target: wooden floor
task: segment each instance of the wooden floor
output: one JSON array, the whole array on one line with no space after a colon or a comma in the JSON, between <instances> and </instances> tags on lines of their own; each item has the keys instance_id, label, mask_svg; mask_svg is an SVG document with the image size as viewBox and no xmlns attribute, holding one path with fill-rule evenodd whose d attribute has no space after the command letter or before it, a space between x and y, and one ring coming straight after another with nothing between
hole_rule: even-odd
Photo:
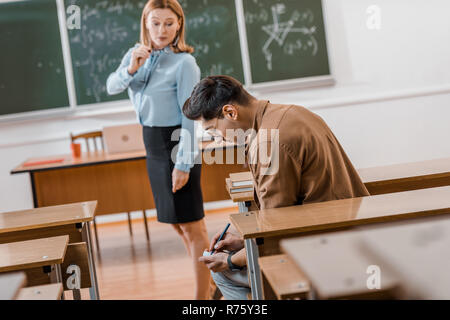
<instances>
[{"instance_id":1,"label":"wooden floor","mask_svg":"<svg viewBox=\"0 0 450 320\"><path fill-rule=\"evenodd\" d=\"M190 259L181 240L170 225L160 223L155 220L149 220L150 243L146 241L143 220L133 220L133 237L129 235L127 222L113 223L98 225L98 229L100 245L100 259L96 254L97 271L100 299L194 299L194 288L193 267ZM225 227L229 214L239 212L237 207L206 212L205 220L210 238L217 232ZM88 290L82 290L82 297L88 299ZM71 299L70 295L66 294L66 298Z\"/></svg>"}]
</instances>

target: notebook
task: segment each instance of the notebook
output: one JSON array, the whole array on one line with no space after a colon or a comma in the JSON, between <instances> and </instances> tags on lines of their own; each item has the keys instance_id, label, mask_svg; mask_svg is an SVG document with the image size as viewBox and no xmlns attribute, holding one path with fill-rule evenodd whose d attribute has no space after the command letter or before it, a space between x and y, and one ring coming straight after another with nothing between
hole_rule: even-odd
<instances>
[{"instance_id":1,"label":"notebook","mask_svg":"<svg viewBox=\"0 0 450 320\"><path fill-rule=\"evenodd\" d=\"M252 186L253 188L253 179L252 175L250 171L245 172L231 173L230 174L229 176L231 181L231 186L234 187Z\"/></svg>"},{"instance_id":2,"label":"notebook","mask_svg":"<svg viewBox=\"0 0 450 320\"><path fill-rule=\"evenodd\" d=\"M253 191L253 184L248 186L234 187L231 185L231 181L230 178L226 178L225 181L226 179L227 190L228 188L229 193L235 193L248 192Z\"/></svg>"}]
</instances>

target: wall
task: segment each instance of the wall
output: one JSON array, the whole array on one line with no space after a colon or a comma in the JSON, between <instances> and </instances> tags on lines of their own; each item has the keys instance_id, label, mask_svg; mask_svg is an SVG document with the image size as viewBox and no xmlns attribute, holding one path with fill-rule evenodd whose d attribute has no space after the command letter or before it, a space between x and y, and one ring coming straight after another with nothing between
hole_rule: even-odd
<instances>
[{"instance_id":1,"label":"wall","mask_svg":"<svg viewBox=\"0 0 450 320\"><path fill-rule=\"evenodd\" d=\"M322 116L335 133L354 164L358 168L446 157L450 157L450 35L450 3L445 0L381 0L377 1L355 0L325 0L330 57L337 85L332 87L261 93L254 93L260 98L280 103L293 103L303 105ZM72 115L55 118L16 122L0 123L0 211L20 210L32 207L31 189L28 175L9 175L10 170L29 157L69 153L69 132L80 132L100 129L106 125L134 122L136 117L130 107L112 109L107 106L99 111L84 110ZM381 10L381 30L370 30L366 27L367 9L371 5L378 5Z\"/></svg>"}]
</instances>

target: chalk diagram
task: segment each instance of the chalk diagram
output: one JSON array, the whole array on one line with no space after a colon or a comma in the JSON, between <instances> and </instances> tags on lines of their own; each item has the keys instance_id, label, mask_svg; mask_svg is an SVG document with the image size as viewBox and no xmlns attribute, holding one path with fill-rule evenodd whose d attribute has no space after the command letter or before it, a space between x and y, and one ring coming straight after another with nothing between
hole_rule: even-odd
<instances>
[{"instance_id":1,"label":"chalk diagram","mask_svg":"<svg viewBox=\"0 0 450 320\"><path fill-rule=\"evenodd\" d=\"M269 37L264 44L262 48L262 51L265 57L267 64L267 69L272 71L272 52L269 47L275 42L281 47L285 46L285 42L288 35L294 33L300 33L309 37L305 44L299 38L294 45L293 43L284 49L286 54L293 55L295 49L300 50L303 46L303 50L308 47L312 48L312 55L315 56L318 50L318 44L314 35L316 31L316 26L294 28L295 23L301 19L302 15L296 9L292 14L289 20L285 22L279 22L281 15L285 13L286 9L284 4L278 4L271 7L273 22L273 24L265 25L261 27L263 31L269 35ZM309 21L313 21L313 16L311 12Z\"/></svg>"},{"instance_id":2,"label":"chalk diagram","mask_svg":"<svg viewBox=\"0 0 450 320\"><path fill-rule=\"evenodd\" d=\"M133 34L139 31L140 26L138 22L127 20L125 21L130 21L131 31L126 27L126 23L117 19L112 19L109 15L120 16L127 14L125 13L134 14L136 10L140 11L145 6L145 1L140 1L136 3L129 0L122 1L99 1L92 7L86 4L81 9L83 20L81 30L73 30L70 35L70 40L73 59L74 73L78 75L80 90L83 90L84 95L95 102L100 102L109 97L106 93L106 76L120 64L123 55L128 48L125 44L132 43L131 38ZM125 48L123 53L117 52L117 45Z\"/></svg>"}]
</instances>

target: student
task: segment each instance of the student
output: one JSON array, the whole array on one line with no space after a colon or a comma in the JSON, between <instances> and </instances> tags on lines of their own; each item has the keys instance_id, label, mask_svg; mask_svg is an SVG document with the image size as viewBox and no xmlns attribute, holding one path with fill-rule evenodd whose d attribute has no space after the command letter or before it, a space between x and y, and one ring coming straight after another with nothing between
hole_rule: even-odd
<instances>
[{"instance_id":1,"label":"student","mask_svg":"<svg viewBox=\"0 0 450 320\"><path fill-rule=\"evenodd\" d=\"M247 92L239 81L227 76L212 76L204 79L195 87L192 94L183 107L184 114L190 119L202 121L203 128L213 135L221 137L229 141L236 141L245 133L247 141L246 153L247 161L253 176L255 188L255 200L259 209L273 208L346 198L366 196L369 194L345 152L330 129L319 116L300 106L273 104L265 100L258 100ZM217 243L217 253L211 256L199 258L212 272L213 278L226 299L245 299L250 291L245 267L246 259L243 239L227 231L223 240ZM213 237L209 249L212 250L221 232ZM270 155L268 161L264 158L264 154ZM232 252L227 255L224 250ZM235 130L241 131L241 136Z\"/></svg>"},{"instance_id":2,"label":"student","mask_svg":"<svg viewBox=\"0 0 450 320\"><path fill-rule=\"evenodd\" d=\"M141 20L140 43L129 49L117 70L108 77L107 84L108 94L117 94L127 89L137 114L138 121L143 125L143 137L147 155L147 168L156 207L158 221L171 224L175 230L181 237L194 264L196 283L195 299L209 299L210 272L198 259L208 245L208 238L204 218L203 202L200 182L201 164L193 164L198 154L198 145L195 140L194 121L188 119L182 114L181 109L196 83L200 80L200 71L192 54L193 48L185 43L185 18L181 5L175 0L150 0L144 7ZM177 141L172 141L172 137L176 137L182 127L178 151L174 150L172 158L172 150L177 147Z\"/></svg>"}]
</instances>

